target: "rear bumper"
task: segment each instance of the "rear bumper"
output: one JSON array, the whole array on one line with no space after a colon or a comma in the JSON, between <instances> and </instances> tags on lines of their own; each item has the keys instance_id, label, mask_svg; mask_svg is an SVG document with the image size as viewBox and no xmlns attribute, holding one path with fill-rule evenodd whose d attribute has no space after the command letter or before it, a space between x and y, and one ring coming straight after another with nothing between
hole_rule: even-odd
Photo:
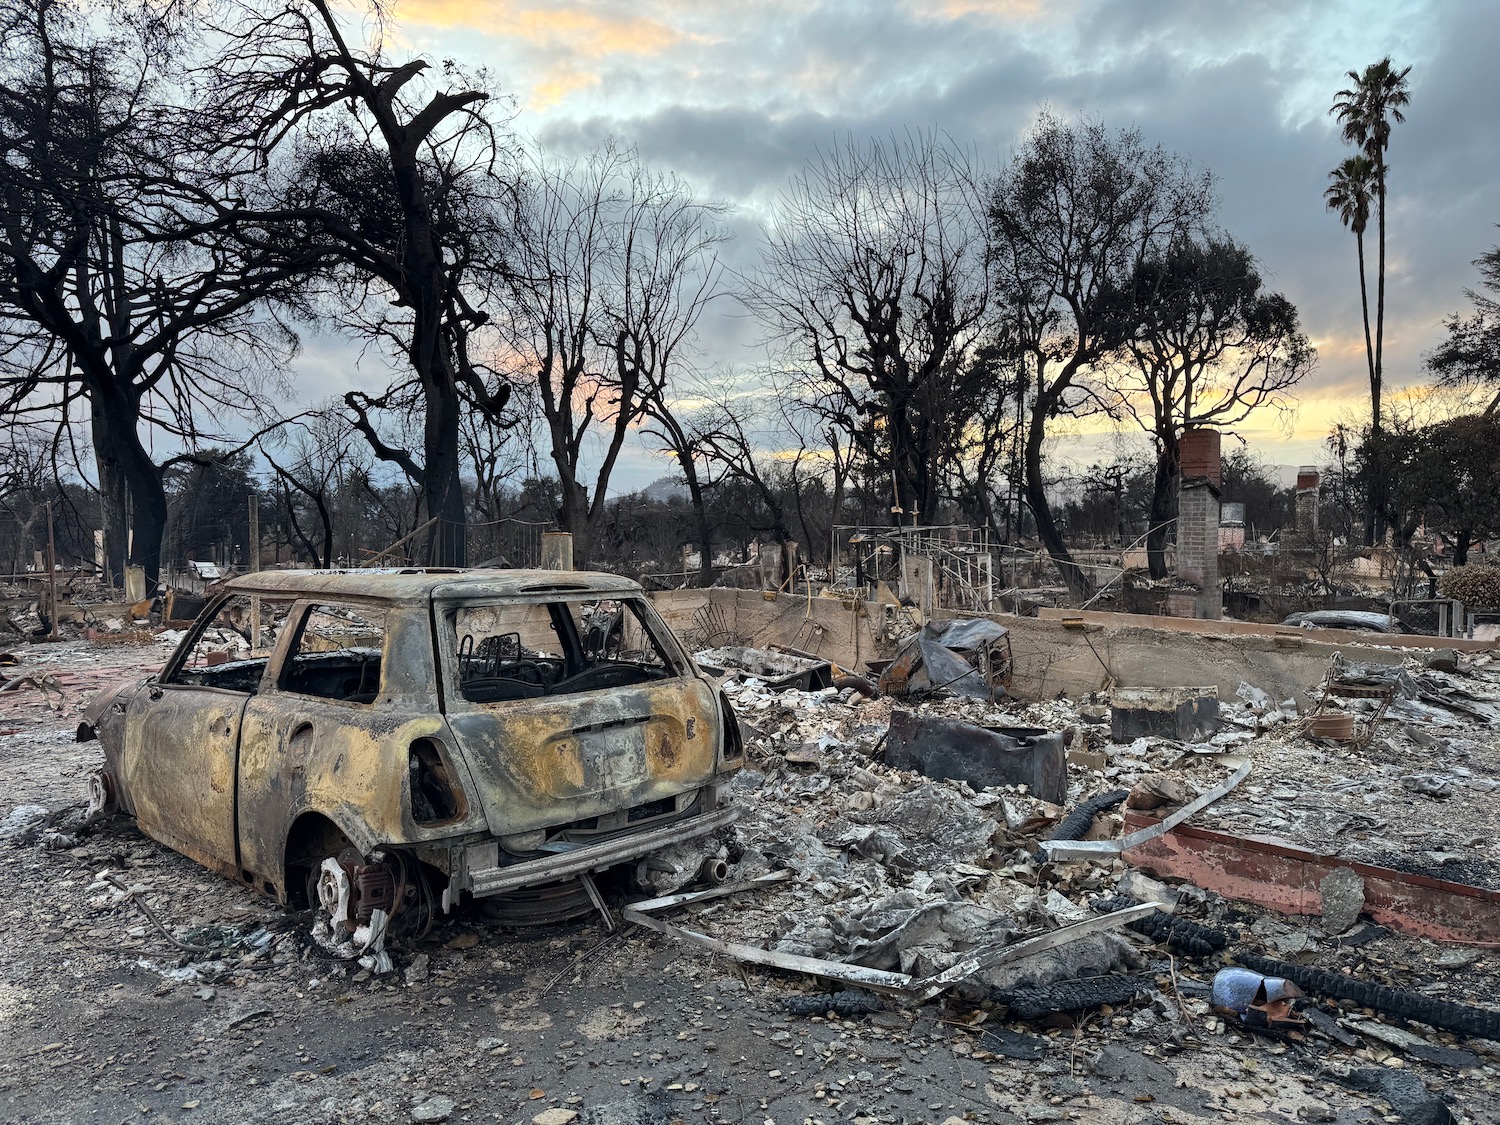
<instances>
[{"instance_id":1,"label":"rear bumper","mask_svg":"<svg viewBox=\"0 0 1500 1125\"><path fill-rule=\"evenodd\" d=\"M552 882L637 859L664 848L712 833L737 821L740 809L731 805L659 827L592 844L583 845L566 852L502 866L497 865L499 844L468 845L451 849L449 884L443 893L443 908L449 910L464 890L479 898L530 886Z\"/></svg>"}]
</instances>

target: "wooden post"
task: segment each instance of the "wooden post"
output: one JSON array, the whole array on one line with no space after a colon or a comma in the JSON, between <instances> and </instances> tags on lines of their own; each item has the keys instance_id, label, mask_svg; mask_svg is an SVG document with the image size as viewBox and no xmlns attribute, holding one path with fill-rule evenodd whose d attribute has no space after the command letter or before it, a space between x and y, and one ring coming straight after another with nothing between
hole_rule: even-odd
<instances>
[{"instance_id":1,"label":"wooden post","mask_svg":"<svg viewBox=\"0 0 1500 1125\"><path fill-rule=\"evenodd\" d=\"M48 534L48 558L50 613L50 627L49 638L57 639L59 635L58 626L59 610L57 598L55 541L53 515L53 502L49 500L47 504Z\"/></svg>"},{"instance_id":2,"label":"wooden post","mask_svg":"<svg viewBox=\"0 0 1500 1125\"><path fill-rule=\"evenodd\" d=\"M248 494L247 536L248 570L252 573L260 571L260 545L258 519L258 496L253 490ZM260 650L260 615L261 605L259 597L252 595L250 602L250 645L252 655Z\"/></svg>"}]
</instances>

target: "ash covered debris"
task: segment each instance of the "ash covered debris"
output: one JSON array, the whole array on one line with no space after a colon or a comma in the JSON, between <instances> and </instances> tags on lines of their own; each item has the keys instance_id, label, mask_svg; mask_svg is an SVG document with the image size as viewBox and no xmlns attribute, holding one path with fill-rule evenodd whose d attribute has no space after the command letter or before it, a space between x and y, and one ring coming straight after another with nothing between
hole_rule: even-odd
<instances>
[{"instance_id":1,"label":"ash covered debris","mask_svg":"<svg viewBox=\"0 0 1500 1125\"><path fill-rule=\"evenodd\" d=\"M1412 1113L1440 1107L1462 1122L1493 1120L1498 1051L1487 1039L1423 1024L1462 1003L1481 1011L1500 1010L1500 982L1487 949L1428 941L1372 924L1368 909L1342 934L1320 920L1314 879L1309 914L1291 917L1227 899L1206 884L1165 884L1143 877L1130 855L1067 863L1040 863L1033 854L1075 812L1080 836L1113 841L1213 790L1230 774L1229 758L1252 759L1254 773L1187 824L1262 834L1475 880L1494 868L1490 781L1500 776L1494 736L1475 716L1457 710L1454 728L1429 728L1386 717L1367 747L1316 740L1298 724L1297 705L1246 686L1221 700L1221 730L1203 743L1152 735L1116 745L1101 721L1109 696L1031 703L934 696L898 708L957 728L1023 727L1055 733L1069 753L1063 800L1047 801L1025 784L983 786L892 767L887 758L895 702L851 690L781 691L733 679L726 685L747 734L747 767L733 788L743 818L721 842L729 881L787 871L784 881L692 905L682 924L715 938L916 979L955 970L997 944L1003 951L1138 900L1161 904L1160 914L1014 962L981 968L927 1004L905 990L880 996L823 983L804 993L796 975L677 945L643 929L544 930L530 947L478 914L443 919L429 940L394 945L395 976L360 980L361 968L308 951L300 918L271 908L242 919L243 895L112 822L79 834L72 850L46 851L38 836L18 833L0 855L43 902L70 892L41 880L39 865L71 865L98 906L79 905L82 925L99 934L132 931L130 956L91 954L99 969L163 990L255 1035L315 998L401 1015L462 1039L456 1019L495 1021L490 1010L465 1011L465 996L500 985L502 1063L524 1055L530 1075L539 1043L571 1062L574 1012L595 1019L587 994L612 989L621 973L646 984L639 1003L696 984L715 997L722 1023L769 1018L767 1037L790 1028L785 1055L745 1079L752 1084L806 1064L790 1048L815 1035L901 1060L806 1073L824 1085L810 1112L834 1094L852 1111L935 1076L938 1056L973 1067L974 1097L1018 1117L1039 1106L1100 1120L1113 1087L1182 1095L1184 1113L1211 1102L1227 1117L1277 1111L1291 1120L1390 1112L1397 1089L1343 1083L1361 1070L1405 1071ZM1216 971L1244 956L1265 970L1295 961L1343 982L1297 1002L1309 1025L1286 1040L1267 1039L1212 1010L1209 988ZM690 1044L714 1067L725 1052L754 1056L754 1049L670 1015L659 1032L633 1022L630 1003L605 1022L633 1088ZM196 954L168 946L118 890L98 887L94 875L115 852L129 857L121 881L138 888L178 941L215 948ZM532 1079L514 1098L527 1119L530 1088L580 1112L600 1101L584 1070L561 1071ZM24 740L38 755L88 751L45 733L71 719L37 706ZM1499 693L1488 659L1466 653L1460 686L1482 702ZM14 788L16 803L55 808L60 778ZM696 1105L712 1077L686 1065L643 1088L698 1085ZM1435 799L1401 787L1415 773L1449 781L1451 795ZM1428 1002L1382 1012L1361 1003L1398 993ZM685 855L663 875L662 889L699 874ZM507 967L554 945L558 951L526 977ZM447 1060L432 1062L419 1106L435 1099ZM24 956L83 958L67 938ZM74 658L60 648L51 667L68 679ZM805 1041L814 1067L829 1066Z\"/></svg>"},{"instance_id":2,"label":"ash covered debris","mask_svg":"<svg viewBox=\"0 0 1500 1125\"><path fill-rule=\"evenodd\" d=\"M1070 836L1108 840L1126 835L1125 814L1160 818L1216 794L1191 822L1217 824L1251 806L1260 814L1246 825L1346 835L1351 845L1375 842L1368 828L1393 826L1390 820L1361 816L1362 806L1411 803L1397 776L1383 790L1340 788L1315 792L1322 773L1307 766L1367 767L1372 752L1410 760L1406 744L1431 763L1435 740L1413 738L1409 724L1382 722L1373 747L1338 747L1310 736L1294 699L1279 700L1245 682L1231 702L1215 700L1218 722L1114 743L1096 718L1103 695L1087 701L1030 703L934 697L898 706L845 691L771 693L754 684L729 685L749 733L750 766L735 784L745 811L731 849L744 873L785 867L794 879L740 902L722 917L738 936L761 933L770 949L919 975L951 969L976 949L1048 932L1089 913L1127 907L1141 891L1167 911L1130 924L1139 937L1110 933L974 976L1006 1019L1046 1023L1101 1007L1127 1012L1122 1025L1136 1034L1151 1026L1177 1047L1235 1041L1236 1029L1211 1011L1210 982L1225 958L1286 950L1285 934L1300 928L1302 955L1337 966L1370 939L1422 950L1413 972L1430 974L1422 990L1456 990L1457 981L1441 973L1442 948L1359 922L1347 932L1318 930L1316 904L1307 922L1255 911L1199 887L1157 885L1131 869L1130 855L1077 863L1043 863L1036 847L1072 817ZM1022 726L1055 733L1069 751L1061 800L1047 801L1026 784L977 785L941 762L931 774L896 765L931 765L929 735L946 750L961 755L965 735L981 762L997 730ZM1496 770L1495 738L1477 722L1500 686L1481 657L1464 670L1462 686L1428 682L1411 696L1444 696L1447 712L1472 740L1458 752L1487 751L1486 775L1459 766L1483 794ZM1286 1016L1270 1023L1325 1051L1352 1041L1337 1001L1287 993ZM1420 1066L1420 1054L1354 1047L1349 1060ZM1397 838L1450 832L1407 814ZM1444 676L1412 659L1392 679ZM1224 783L1235 761L1243 761L1250 779L1236 788ZM1194 959L1199 967L1165 960L1168 951ZM1328 1004L1307 1021L1296 1014L1313 1004ZM1314 684L1300 708L1310 710L1318 691ZM1210 695L1185 689L1184 703Z\"/></svg>"}]
</instances>

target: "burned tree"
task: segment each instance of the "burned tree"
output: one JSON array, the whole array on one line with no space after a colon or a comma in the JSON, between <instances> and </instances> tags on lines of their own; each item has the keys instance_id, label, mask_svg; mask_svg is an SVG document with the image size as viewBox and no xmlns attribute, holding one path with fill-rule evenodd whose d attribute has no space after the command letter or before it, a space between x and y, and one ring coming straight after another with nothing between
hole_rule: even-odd
<instances>
[{"instance_id":1,"label":"burned tree","mask_svg":"<svg viewBox=\"0 0 1500 1125\"><path fill-rule=\"evenodd\" d=\"M1108 410L1116 395L1108 360L1134 332L1134 319L1127 295L1136 267L1200 225L1212 207L1210 178L1158 147L1147 147L1136 130L1113 133L1095 121L1068 123L1044 114L994 184L989 208L999 297L1023 354L1030 407L1024 450L1025 495L1043 543L1075 596L1087 595L1089 579L1071 557L1052 513L1041 462L1051 420Z\"/></svg>"},{"instance_id":2,"label":"burned tree","mask_svg":"<svg viewBox=\"0 0 1500 1125\"><path fill-rule=\"evenodd\" d=\"M1403 457L1390 459L1400 471L1394 474L1396 499L1423 516L1430 529L1440 531L1453 547L1452 565L1464 566L1471 546L1500 532L1500 494L1494 483L1500 476L1500 418L1489 412L1448 419L1422 428L1402 442Z\"/></svg>"},{"instance_id":3,"label":"burned tree","mask_svg":"<svg viewBox=\"0 0 1500 1125\"><path fill-rule=\"evenodd\" d=\"M738 516L753 532L768 532L784 553L794 539L791 507L801 507L799 492L807 474L803 465L816 459L806 430L795 423L807 421L807 414L787 408L797 397L783 389L745 389L725 380L718 386L699 389L703 404L693 420L693 441L715 479L711 491L716 508L738 496ZM833 459L834 471L841 471L843 463ZM835 492L841 489L841 476L835 483Z\"/></svg>"},{"instance_id":4,"label":"burned tree","mask_svg":"<svg viewBox=\"0 0 1500 1125\"><path fill-rule=\"evenodd\" d=\"M424 516L434 524L428 552L434 563L464 562L466 514L461 479L461 414L467 408L499 416L510 389L483 361L493 317L484 305L501 293L508 237L503 204L513 187L505 104L449 63L435 83L425 59L394 63L383 48L379 7L365 37L326 0L296 0L283 6L239 5L218 32L228 45L204 75L209 113L228 134L229 171L267 169L276 190L260 198L218 208L214 229L257 245L261 228L317 248L333 264L321 275L328 304L343 327L398 354L411 373L380 397L350 399L354 422L378 456L399 466L421 493ZM421 453L385 444L368 416L371 408L401 399L409 381L423 420Z\"/></svg>"},{"instance_id":5,"label":"burned tree","mask_svg":"<svg viewBox=\"0 0 1500 1125\"><path fill-rule=\"evenodd\" d=\"M294 550L304 550L315 567L329 568L335 565L341 501L348 495L351 473L360 468L357 443L351 447L343 419L335 407L330 406L298 419L277 436L277 447L261 450L273 474L274 513Z\"/></svg>"},{"instance_id":6,"label":"burned tree","mask_svg":"<svg viewBox=\"0 0 1500 1125\"><path fill-rule=\"evenodd\" d=\"M746 299L786 347L788 364L806 366L830 391L822 400L828 417L889 475L891 522L932 523L943 492L945 462L969 416L975 388L964 379L975 370L966 358L987 332L991 310L983 196L966 154L929 134L858 142L850 140L821 156L790 181L765 232L761 264Z\"/></svg>"},{"instance_id":7,"label":"burned tree","mask_svg":"<svg viewBox=\"0 0 1500 1125\"><path fill-rule=\"evenodd\" d=\"M86 411L98 477L108 569L118 579L129 554L156 582L168 505L153 441L194 446L206 420L227 411L258 411L258 388L295 352L297 339L275 310L295 302L300 277L316 256L305 247L227 248L192 224L203 200L198 168L224 140L210 120L178 109L169 78L179 64L171 43L125 21L99 21L51 0L0 4L0 299L0 405L10 414L65 422Z\"/></svg>"},{"instance_id":8,"label":"burned tree","mask_svg":"<svg viewBox=\"0 0 1500 1125\"><path fill-rule=\"evenodd\" d=\"M1157 578L1166 576L1164 550L1176 508L1180 458L1179 440L1184 429L1233 427L1261 408L1291 407L1285 393L1311 371L1317 355L1299 326L1296 308L1283 295L1264 292L1256 263L1248 249L1223 235L1191 235L1138 262L1127 295L1135 317L1124 351L1126 372L1119 389L1125 408L1156 443L1156 463L1147 536L1149 573Z\"/></svg>"},{"instance_id":9,"label":"burned tree","mask_svg":"<svg viewBox=\"0 0 1500 1125\"><path fill-rule=\"evenodd\" d=\"M1495 247L1474 262L1481 275L1483 287L1495 296L1474 290L1466 291L1475 308L1471 315L1454 314L1446 319L1447 338L1426 357L1426 366L1444 385L1483 390L1487 394L1493 393L1485 409L1485 414L1494 415L1500 410L1500 298L1500 247Z\"/></svg>"},{"instance_id":10,"label":"burned tree","mask_svg":"<svg viewBox=\"0 0 1500 1125\"><path fill-rule=\"evenodd\" d=\"M647 170L634 153L609 145L577 164L541 161L518 203L512 353L519 357L511 377L533 382L549 452L561 486L559 525L574 536L575 559L591 560L593 534L603 514L610 480L630 429L647 419L662 428L672 419L671 385L686 359L683 354L717 281L716 247L727 237L718 224L719 207L694 200L682 182ZM693 481L690 451L684 469Z\"/></svg>"}]
</instances>

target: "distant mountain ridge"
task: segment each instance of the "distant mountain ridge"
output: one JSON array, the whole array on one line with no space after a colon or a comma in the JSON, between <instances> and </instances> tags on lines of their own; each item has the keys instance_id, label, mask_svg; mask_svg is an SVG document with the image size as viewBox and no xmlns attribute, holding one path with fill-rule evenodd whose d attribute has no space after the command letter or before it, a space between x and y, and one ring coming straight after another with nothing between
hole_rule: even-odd
<instances>
[{"instance_id":1,"label":"distant mountain ridge","mask_svg":"<svg viewBox=\"0 0 1500 1125\"><path fill-rule=\"evenodd\" d=\"M664 503L676 500L685 501L691 497L686 485L679 477L663 476L642 489L641 493L650 501Z\"/></svg>"}]
</instances>

